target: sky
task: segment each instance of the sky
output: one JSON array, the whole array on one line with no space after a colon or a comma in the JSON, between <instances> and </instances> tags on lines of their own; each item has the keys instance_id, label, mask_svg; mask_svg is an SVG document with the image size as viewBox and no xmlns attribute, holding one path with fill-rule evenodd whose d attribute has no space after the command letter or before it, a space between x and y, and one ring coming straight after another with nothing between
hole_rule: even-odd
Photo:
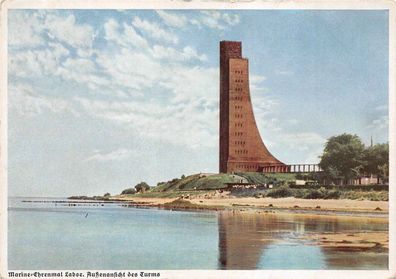
<instances>
[{"instance_id":1,"label":"sky","mask_svg":"<svg viewBox=\"0 0 396 279\"><path fill-rule=\"evenodd\" d=\"M8 17L8 192L10 196L64 197L72 195L97 195L107 193L116 194L143 181L153 185L179 176L203 172L218 172L219 80L219 40L241 40L243 56L249 59L251 96L257 124L263 139L270 152L286 164L301 163L318 163L325 143L329 137L345 133L357 134L368 145L372 136L374 143L388 142L388 11L272 10L9 10Z\"/></svg>"}]
</instances>

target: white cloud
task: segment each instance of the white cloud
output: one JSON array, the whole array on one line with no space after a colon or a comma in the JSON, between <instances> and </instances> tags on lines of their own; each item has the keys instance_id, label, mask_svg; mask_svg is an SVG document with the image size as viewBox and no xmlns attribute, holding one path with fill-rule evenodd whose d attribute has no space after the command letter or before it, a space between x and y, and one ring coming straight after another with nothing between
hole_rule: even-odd
<instances>
[{"instance_id":1,"label":"white cloud","mask_svg":"<svg viewBox=\"0 0 396 279\"><path fill-rule=\"evenodd\" d=\"M109 41L114 42L124 47L130 47L132 46L136 48L143 49L148 48L149 45L146 39L139 35L136 31L133 26L125 23L123 24L122 29L117 21L113 19L109 19L104 25L105 33L105 38Z\"/></svg>"},{"instance_id":2,"label":"white cloud","mask_svg":"<svg viewBox=\"0 0 396 279\"><path fill-rule=\"evenodd\" d=\"M239 15L233 15L225 13L222 16L223 20L229 25L233 26L241 22L240 21Z\"/></svg>"},{"instance_id":3,"label":"white cloud","mask_svg":"<svg viewBox=\"0 0 396 279\"><path fill-rule=\"evenodd\" d=\"M81 105L83 111L92 117L99 118L112 122L123 127L123 129L129 129L130 133L147 138L178 145L183 145L191 148L215 146L217 135L217 127L216 122L217 116L215 110L203 109L198 106L196 101L190 104L171 105L167 105L155 103L123 101L115 101L91 100L86 98L76 97L75 101Z\"/></svg>"},{"instance_id":4,"label":"white cloud","mask_svg":"<svg viewBox=\"0 0 396 279\"><path fill-rule=\"evenodd\" d=\"M225 25L224 27L220 22L221 18L221 14L219 12L215 11L203 11L202 14L203 15L200 19L200 23L207 26L211 28L220 29L225 29Z\"/></svg>"},{"instance_id":5,"label":"white cloud","mask_svg":"<svg viewBox=\"0 0 396 279\"><path fill-rule=\"evenodd\" d=\"M123 48L118 52L105 52L98 54L97 62L102 66L105 72L109 77L113 84L115 84L132 89L141 90L146 87L150 87L155 85L163 79L162 77L164 69L161 64L151 58L147 55L137 52L131 51L127 48Z\"/></svg>"},{"instance_id":6,"label":"white cloud","mask_svg":"<svg viewBox=\"0 0 396 279\"><path fill-rule=\"evenodd\" d=\"M143 20L138 17L134 17L133 22L132 20L132 25L142 31L149 36L157 40L160 40L171 43L176 44L178 43L178 37L174 34L167 31L163 29L157 24L153 22L150 22L146 20Z\"/></svg>"},{"instance_id":7,"label":"white cloud","mask_svg":"<svg viewBox=\"0 0 396 279\"><path fill-rule=\"evenodd\" d=\"M279 127L274 126L275 122L276 122L273 115L276 114L279 103L274 99L260 90L256 89L252 89L251 92L252 103L254 104L254 112L257 118L262 119L273 119L272 121L267 123L266 126L268 128L270 127L279 129L277 128ZM250 87L256 88L258 87L254 85Z\"/></svg>"},{"instance_id":8,"label":"white cloud","mask_svg":"<svg viewBox=\"0 0 396 279\"><path fill-rule=\"evenodd\" d=\"M182 15L178 15L168 12L166 12L162 10L157 10L156 12L164 22L168 26L180 28L185 26L186 25L188 21L186 17Z\"/></svg>"},{"instance_id":9,"label":"white cloud","mask_svg":"<svg viewBox=\"0 0 396 279\"><path fill-rule=\"evenodd\" d=\"M207 59L206 55L202 54L198 54L196 50L190 46L184 47L182 51L176 50L175 48L158 45L154 45L151 51L151 55L152 54L154 58L171 60L179 62L181 61L194 60L206 61Z\"/></svg>"},{"instance_id":10,"label":"white cloud","mask_svg":"<svg viewBox=\"0 0 396 279\"><path fill-rule=\"evenodd\" d=\"M366 126L367 129L379 131L381 130L385 130L389 128L389 120L388 111L389 107L388 104L381 104L383 105L378 105L374 107L372 107L372 117L368 119L368 123L369 122Z\"/></svg>"},{"instance_id":11,"label":"white cloud","mask_svg":"<svg viewBox=\"0 0 396 279\"><path fill-rule=\"evenodd\" d=\"M259 75L250 75L249 78L250 85L250 89L256 91L263 91L261 90L266 89L261 86L261 83L267 79L265 76Z\"/></svg>"},{"instance_id":12,"label":"white cloud","mask_svg":"<svg viewBox=\"0 0 396 279\"><path fill-rule=\"evenodd\" d=\"M298 158L297 161L292 161L286 162L290 164L297 163L302 164L300 163L313 164L319 162L319 157L323 151L323 147L326 141L326 139L321 135L317 133L304 131L300 132L290 132L285 129L278 132L271 133L271 140L268 140L268 138L264 137L265 144L272 150L277 150L277 153L283 157L287 157L286 153L292 153L294 158Z\"/></svg>"},{"instance_id":13,"label":"white cloud","mask_svg":"<svg viewBox=\"0 0 396 279\"><path fill-rule=\"evenodd\" d=\"M9 73L11 76L26 77L34 77L46 75L55 75L61 62L61 60L69 54L69 51L61 45L57 43L50 43L48 48L41 50L32 50L24 51L13 53L8 57L9 61Z\"/></svg>"},{"instance_id":14,"label":"white cloud","mask_svg":"<svg viewBox=\"0 0 396 279\"><path fill-rule=\"evenodd\" d=\"M207 59L206 55L199 55L195 49L193 47L187 46L188 47L184 47L183 50L182 55L188 59L200 59L198 60L206 61Z\"/></svg>"},{"instance_id":15,"label":"white cloud","mask_svg":"<svg viewBox=\"0 0 396 279\"><path fill-rule=\"evenodd\" d=\"M10 76L14 76L28 78L36 77L39 78L54 76L62 77L65 81L73 81L93 89L110 84L107 78L99 75L96 65L91 60L84 58L69 58L69 50L60 44L50 42L48 49L20 52L10 55L9 56L9 72Z\"/></svg>"},{"instance_id":16,"label":"white cloud","mask_svg":"<svg viewBox=\"0 0 396 279\"><path fill-rule=\"evenodd\" d=\"M60 65L56 71L56 75L63 77L66 80L70 80L82 84L86 85L88 88L93 89L101 88L104 86L110 85L110 82L107 77L101 76L99 74L96 66L91 60L84 58L78 58L74 59L69 57L65 62Z\"/></svg>"},{"instance_id":17,"label":"white cloud","mask_svg":"<svg viewBox=\"0 0 396 279\"><path fill-rule=\"evenodd\" d=\"M92 49L83 49L79 48L78 50L77 48L77 54L79 57L88 58L89 58L96 52Z\"/></svg>"},{"instance_id":18,"label":"white cloud","mask_svg":"<svg viewBox=\"0 0 396 279\"><path fill-rule=\"evenodd\" d=\"M9 54L9 72L10 76L36 78L40 77L61 76L65 77L65 71L62 62L71 56L71 49L88 58L92 53L92 42L94 34L93 29L90 25L84 24L77 24L74 15L64 16L60 15L56 12L38 11L40 12L18 13L10 17L10 21L20 20L21 19L25 20L29 23L25 29L30 31L29 35L17 36L20 32L18 26L10 26L9 36L14 37L15 46L21 47L29 43L25 41L32 39L34 43L37 39L41 43L43 47L20 51L16 49L12 49ZM77 76L77 72L81 72L81 68L70 69L74 74L69 73L67 74Z\"/></svg>"},{"instance_id":19,"label":"white cloud","mask_svg":"<svg viewBox=\"0 0 396 279\"><path fill-rule=\"evenodd\" d=\"M138 48L148 48L149 45L148 44L146 39L139 35L136 31L131 25L124 23L123 25L124 29L123 38L125 41L126 42Z\"/></svg>"},{"instance_id":20,"label":"white cloud","mask_svg":"<svg viewBox=\"0 0 396 279\"><path fill-rule=\"evenodd\" d=\"M318 143L314 144L309 144L302 146L299 148L292 148L302 154L301 155L298 161L290 162L288 163L293 164L293 163L302 164L315 164L319 163L320 159L320 157L323 153L324 143Z\"/></svg>"},{"instance_id":21,"label":"white cloud","mask_svg":"<svg viewBox=\"0 0 396 279\"><path fill-rule=\"evenodd\" d=\"M26 91L16 103L21 103L23 112L42 113L46 110L53 112L70 112L112 122L129 130L131 134L192 148L216 146L218 118L218 68L208 68L196 63L193 67L188 61L207 61L206 55L187 45L179 48L171 47L159 43L151 47L146 38L148 35L163 40L169 33L153 29L157 24L138 18L134 19L131 24L109 18L104 24L104 38L109 43L107 48L96 48L88 38L92 39L93 29L79 26L77 32L84 35L77 35L68 41L71 26L77 26L75 16L61 17L54 13L48 14L44 13L42 24L47 30L51 30L51 37L47 41L47 48L24 51L16 51L10 55L10 76L50 80L51 76L78 83L80 92L95 93L84 97L75 93L71 101L41 96L34 92L30 98ZM263 81L262 77L253 78L253 83L259 83ZM103 95L112 96L112 102L102 99ZM62 29L67 30L66 34L59 34ZM97 154L97 158L107 154ZM176 42L175 38L170 37L172 42Z\"/></svg>"},{"instance_id":22,"label":"white cloud","mask_svg":"<svg viewBox=\"0 0 396 279\"><path fill-rule=\"evenodd\" d=\"M48 31L48 35L52 38L56 38L64 43L65 43L77 48L80 47L90 48L92 46L92 42L94 38L94 32L92 26L85 24L77 24L74 15L70 15L66 17L62 17L51 13L46 16L45 22L45 27Z\"/></svg>"},{"instance_id":23,"label":"white cloud","mask_svg":"<svg viewBox=\"0 0 396 279\"><path fill-rule=\"evenodd\" d=\"M115 41L119 40L120 34L119 30L120 28L120 27L117 21L113 19L109 19L104 25L105 35L105 39L111 41Z\"/></svg>"},{"instance_id":24,"label":"white cloud","mask_svg":"<svg viewBox=\"0 0 396 279\"><path fill-rule=\"evenodd\" d=\"M326 139L322 136L316 133L312 132L298 132L296 133L284 133L280 139L281 144L286 144L286 145L292 148L296 148L299 150L307 150L313 145L323 145L326 141Z\"/></svg>"},{"instance_id":25,"label":"white cloud","mask_svg":"<svg viewBox=\"0 0 396 279\"><path fill-rule=\"evenodd\" d=\"M65 46L59 43L49 42L48 44L53 53L55 58L59 60L61 58L67 56L69 56L70 52Z\"/></svg>"},{"instance_id":26,"label":"white cloud","mask_svg":"<svg viewBox=\"0 0 396 279\"><path fill-rule=\"evenodd\" d=\"M163 83L163 85L174 93L174 98L171 102L190 102L203 99L209 102L207 105L212 105L218 101L218 69L214 68L209 68L209 69L197 67L191 68L187 68L179 66L174 68L167 78Z\"/></svg>"},{"instance_id":27,"label":"white cloud","mask_svg":"<svg viewBox=\"0 0 396 279\"><path fill-rule=\"evenodd\" d=\"M233 26L239 23L240 19L238 15L225 13L213 10L209 10L207 11L202 11L200 17L194 18L190 20L190 23L199 27L206 26L213 29L217 29L221 30L226 29L227 26Z\"/></svg>"},{"instance_id":28,"label":"white cloud","mask_svg":"<svg viewBox=\"0 0 396 279\"><path fill-rule=\"evenodd\" d=\"M8 93L9 99L10 109L17 111L21 115L30 116L34 116L42 113L46 110L55 113L61 113L70 112L75 115L79 115L72 107L68 101L59 98L51 97L46 97L37 92L38 89L31 86L27 84L21 84L17 85L12 85L8 87Z\"/></svg>"},{"instance_id":29,"label":"white cloud","mask_svg":"<svg viewBox=\"0 0 396 279\"><path fill-rule=\"evenodd\" d=\"M180 49L165 46L158 44L150 48L146 39L137 32L133 26L124 22L120 23L113 19L109 19L104 23L105 39L112 44L108 49L95 49L83 46L92 43L90 39L93 33L92 27L85 25L77 25L75 17L71 15L66 17L53 13L40 13L41 22L36 29L52 32L51 38L47 41L47 48L24 51L16 51L9 56L10 75L20 77L35 77L54 76L61 77L67 81L74 81L91 90L96 90L96 94L110 94L114 96L125 97L129 95L142 96L142 92L136 91L149 88L158 87L158 85L166 85L168 76L173 76L173 71L178 65L191 60L207 61L206 55L198 53L196 49L190 46L185 46ZM153 31L150 36L169 37L174 41L176 40L163 30L154 30L158 25L136 18L132 23L148 31ZM77 31L71 39L67 40L73 28ZM68 41L68 47L58 41ZM72 54L71 50L78 55ZM145 65L139 68L138 65Z\"/></svg>"},{"instance_id":30,"label":"white cloud","mask_svg":"<svg viewBox=\"0 0 396 279\"><path fill-rule=\"evenodd\" d=\"M113 84L135 90L143 90L147 91L148 88L159 90L162 85L168 88L169 81L179 76L184 72L189 70L192 66L182 66L184 62L191 60L205 61L207 58L204 54L199 54L194 48L187 46L180 50L174 48L161 45L155 45L151 48L136 49L132 51L131 48L121 42L120 46L114 50L108 51L97 52L97 57L96 61L101 67L108 78ZM190 84L184 84L180 81L178 83L180 87L185 87ZM117 36L118 39L124 36L120 32Z\"/></svg>"},{"instance_id":31,"label":"white cloud","mask_svg":"<svg viewBox=\"0 0 396 279\"><path fill-rule=\"evenodd\" d=\"M183 15L179 15L166 11L158 10L157 13L163 20L166 25L173 27L182 28L190 24L201 28L204 26L214 29L222 30L227 28L227 26L234 26L240 23L240 19L239 15L222 12L216 10L212 10L202 11L198 16L194 16L188 19Z\"/></svg>"},{"instance_id":32,"label":"white cloud","mask_svg":"<svg viewBox=\"0 0 396 279\"><path fill-rule=\"evenodd\" d=\"M44 44L45 42L40 34L43 30L43 26L37 14L33 12L33 14L18 10L10 10L9 15L9 23L8 28L11 32L8 32L8 43L10 46L25 47L33 47Z\"/></svg>"},{"instance_id":33,"label":"white cloud","mask_svg":"<svg viewBox=\"0 0 396 279\"><path fill-rule=\"evenodd\" d=\"M121 28L117 21L110 19L105 24L105 38L109 41L111 41L123 47L122 52L125 53L132 47L136 48L140 60L142 59L142 55L146 56L145 62L152 58L147 57L147 53L151 53L154 59L162 59L173 60L174 62L178 62L193 59L204 61L207 59L206 55L200 54L191 46L186 46L181 50L157 44L152 47L150 47L146 39L139 35L136 31L133 26L123 23L124 29ZM145 26L147 33L150 29L151 36L166 37L171 38L171 40L176 39L167 35L164 30L160 31L161 29L154 31L156 25L151 25L147 21L143 21L136 17L132 24L139 27ZM137 65L142 65L137 63L140 61L135 61Z\"/></svg>"},{"instance_id":34,"label":"white cloud","mask_svg":"<svg viewBox=\"0 0 396 279\"><path fill-rule=\"evenodd\" d=\"M75 19L74 15L62 16L55 12L42 10L37 12L16 11L14 10L10 12L9 19L9 31L8 33L10 46L25 47L33 47L46 44L48 42L59 42L70 45L75 48L84 48L88 49L92 46L92 42L94 38L94 32L93 27L87 24L78 24Z\"/></svg>"},{"instance_id":35,"label":"white cloud","mask_svg":"<svg viewBox=\"0 0 396 279\"><path fill-rule=\"evenodd\" d=\"M84 160L87 162L92 161L104 162L111 161L121 161L134 156L136 151L135 151L122 148L106 153L102 153L98 151L97 151L91 156Z\"/></svg>"},{"instance_id":36,"label":"white cloud","mask_svg":"<svg viewBox=\"0 0 396 279\"><path fill-rule=\"evenodd\" d=\"M273 118L262 118L262 125L265 129L265 130L273 132L278 132L282 130L279 119L275 117L271 117Z\"/></svg>"},{"instance_id":37,"label":"white cloud","mask_svg":"<svg viewBox=\"0 0 396 279\"><path fill-rule=\"evenodd\" d=\"M373 120L372 120L370 124L366 126L366 128L371 129L377 130L388 129L389 125L389 120L388 115L382 115L377 118Z\"/></svg>"},{"instance_id":38,"label":"white cloud","mask_svg":"<svg viewBox=\"0 0 396 279\"><path fill-rule=\"evenodd\" d=\"M25 52L19 52L8 56L8 62L9 67L8 69L10 76L16 75L14 76L23 77L34 76L38 75L42 73L42 67L38 61L36 53L30 50Z\"/></svg>"}]
</instances>

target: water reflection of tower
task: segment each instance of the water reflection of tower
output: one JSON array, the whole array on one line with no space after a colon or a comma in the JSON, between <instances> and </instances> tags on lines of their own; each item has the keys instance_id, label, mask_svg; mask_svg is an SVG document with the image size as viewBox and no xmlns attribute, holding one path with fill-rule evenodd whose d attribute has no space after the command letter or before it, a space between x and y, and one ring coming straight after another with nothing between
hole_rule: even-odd
<instances>
[{"instance_id":1,"label":"water reflection of tower","mask_svg":"<svg viewBox=\"0 0 396 279\"><path fill-rule=\"evenodd\" d=\"M338 226L338 219L322 217L283 215L260 213L248 213L235 211L235 213L231 212L219 212L218 216L219 244L219 269L254 269L258 268L260 260L265 254L268 247L275 242L281 240L288 242L294 234L304 234L307 232L317 232L334 231ZM348 227L347 222L343 226Z\"/></svg>"},{"instance_id":2,"label":"water reflection of tower","mask_svg":"<svg viewBox=\"0 0 396 279\"><path fill-rule=\"evenodd\" d=\"M265 247L267 245L272 242L274 235L279 233L278 229L272 230L271 228L274 221L273 216L266 216L266 217L256 214L244 214L228 212L220 212L218 216L219 236L219 269L255 269Z\"/></svg>"}]
</instances>

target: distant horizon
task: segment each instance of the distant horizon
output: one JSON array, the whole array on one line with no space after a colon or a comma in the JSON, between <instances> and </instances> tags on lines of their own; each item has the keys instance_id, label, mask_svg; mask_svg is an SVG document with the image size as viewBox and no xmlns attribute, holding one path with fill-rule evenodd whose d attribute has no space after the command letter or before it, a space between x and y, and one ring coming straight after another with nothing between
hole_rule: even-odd
<instances>
[{"instance_id":1,"label":"distant horizon","mask_svg":"<svg viewBox=\"0 0 396 279\"><path fill-rule=\"evenodd\" d=\"M10 196L51 197L78 195L99 195L106 192L115 193L144 181L151 185L177 177L199 173L218 173L219 42L223 40L241 41L243 57L249 59L250 89L255 117L263 141L271 153L286 164L301 163L317 163L328 138L344 133L357 134L368 147L372 136L374 144L389 142L388 63L388 12L380 10L91 10L8 10L8 191Z\"/></svg>"}]
</instances>

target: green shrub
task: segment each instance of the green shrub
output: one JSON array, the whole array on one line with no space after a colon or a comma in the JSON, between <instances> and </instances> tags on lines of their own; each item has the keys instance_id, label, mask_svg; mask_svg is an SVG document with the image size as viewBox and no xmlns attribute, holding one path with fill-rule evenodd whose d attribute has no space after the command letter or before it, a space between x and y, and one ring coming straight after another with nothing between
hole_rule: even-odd
<instances>
[{"instance_id":1,"label":"green shrub","mask_svg":"<svg viewBox=\"0 0 396 279\"><path fill-rule=\"evenodd\" d=\"M136 192L135 188L130 188L123 190L121 193L121 195L128 194L135 194Z\"/></svg>"},{"instance_id":2,"label":"green shrub","mask_svg":"<svg viewBox=\"0 0 396 279\"><path fill-rule=\"evenodd\" d=\"M293 196L297 198L304 198L304 197L306 194L308 190L306 189L293 189L294 193L294 195Z\"/></svg>"},{"instance_id":3,"label":"green shrub","mask_svg":"<svg viewBox=\"0 0 396 279\"><path fill-rule=\"evenodd\" d=\"M345 199L362 200L381 201L387 201L389 200L388 191L375 191L371 192L357 191L346 191L341 194L340 198Z\"/></svg>"},{"instance_id":4,"label":"green shrub","mask_svg":"<svg viewBox=\"0 0 396 279\"><path fill-rule=\"evenodd\" d=\"M287 185L283 185L276 188L269 190L266 194L267 197L280 198L285 197L289 197L294 195L292 188L291 190Z\"/></svg>"},{"instance_id":5,"label":"green shrub","mask_svg":"<svg viewBox=\"0 0 396 279\"><path fill-rule=\"evenodd\" d=\"M324 198L327 199L339 199L342 193L340 192L342 191L336 190L327 190L327 192Z\"/></svg>"},{"instance_id":6,"label":"green shrub","mask_svg":"<svg viewBox=\"0 0 396 279\"><path fill-rule=\"evenodd\" d=\"M307 199L323 199L325 196L325 192L320 190L312 189L314 190L307 191L306 195L302 198Z\"/></svg>"},{"instance_id":7,"label":"green shrub","mask_svg":"<svg viewBox=\"0 0 396 279\"><path fill-rule=\"evenodd\" d=\"M339 199L342 193L341 191L337 190L329 190L323 187L322 187L318 189L293 189L294 193L294 197L298 198L309 199Z\"/></svg>"}]
</instances>

